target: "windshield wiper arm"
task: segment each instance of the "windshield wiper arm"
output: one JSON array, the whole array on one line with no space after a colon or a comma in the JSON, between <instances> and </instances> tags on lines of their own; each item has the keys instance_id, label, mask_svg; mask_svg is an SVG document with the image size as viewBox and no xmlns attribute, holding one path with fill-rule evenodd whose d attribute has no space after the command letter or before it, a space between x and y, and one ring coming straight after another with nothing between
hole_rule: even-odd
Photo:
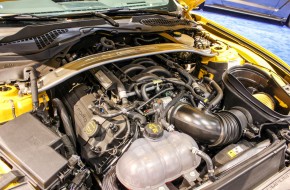
<instances>
[{"instance_id":1,"label":"windshield wiper arm","mask_svg":"<svg viewBox=\"0 0 290 190\"><path fill-rule=\"evenodd\" d=\"M102 13L111 15L118 14L123 14L121 13L128 14L135 14L133 13L142 14L152 14L165 15L174 17L181 18L182 15L180 14L170 12L161 10L151 9L130 9L127 7L120 7L116 8L110 9L103 11L102 12Z\"/></svg>"},{"instance_id":2,"label":"windshield wiper arm","mask_svg":"<svg viewBox=\"0 0 290 190\"><path fill-rule=\"evenodd\" d=\"M117 22L112 18L100 12L90 12L92 11L88 12L74 13L68 13L57 15L55 15L48 18L74 18L86 16L91 16L89 17L93 16L104 19L106 21L113 26L118 27L119 25L119 23Z\"/></svg>"},{"instance_id":3,"label":"windshield wiper arm","mask_svg":"<svg viewBox=\"0 0 290 190\"><path fill-rule=\"evenodd\" d=\"M57 19L57 18L41 16L38 16L34 14L25 13L23 14L16 14L4 15L0 17L0 20L11 21L41 21L56 21Z\"/></svg>"},{"instance_id":4,"label":"windshield wiper arm","mask_svg":"<svg viewBox=\"0 0 290 190\"><path fill-rule=\"evenodd\" d=\"M20 21L27 21L25 20L34 21L56 21L60 18L68 18L84 16L93 16L104 19L105 20L110 24L113 26L118 27L119 25L120 24L110 17L102 13L98 12L85 12L83 13L73 13L63 14L51 16L40 16L33 14L19 14L5 15L0 17L0 20L11 21L15 20Z\"/></svg>"},{"instance_id":5,"label":"windshield wiper arm","mask_svg":"<svg viewBox=\"0 0 290 190\"><path fill-rule=\"evenodd\" d=\"M115 21L115 20L108 16L104 14L97 12L96 13L95 11L94 16L101 18L102 18L111 24L112 26L119 27L119 23Z\"/></svg>"}]
</instances>

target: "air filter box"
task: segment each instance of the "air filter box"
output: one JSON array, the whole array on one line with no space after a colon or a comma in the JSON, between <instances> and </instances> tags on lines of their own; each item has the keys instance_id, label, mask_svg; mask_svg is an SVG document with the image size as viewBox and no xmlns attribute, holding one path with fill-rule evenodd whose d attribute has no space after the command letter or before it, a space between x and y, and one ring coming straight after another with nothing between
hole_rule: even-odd
<instances>
[{"instance_id":1,"label":"air filter box","mask_svg":"<svg viewBox=\"0 0 290 190\"><path fill-rule=\"evenodd\" d=\"M222 79L223 83L225 87L224 96L224 100L228 100L224 102L225 109L229 109L235 106L240 106L248 110L254 118L253 118L255 122L262 123L270 121L271 122L275 122L281 119L290 119L288 114L290 110L289 104L290 100L290 96L274 79L269 73L267 73L259 68L258 67L246 64L247 65L233 67L224 72ZM273 111L274 105L270 107L268 102L265 106L265 101L260 98L254 97L256 93L261 94L265 94L270 97L267 99L273 99L276 103L275 109Z\"/></svg>"}]
</instances>

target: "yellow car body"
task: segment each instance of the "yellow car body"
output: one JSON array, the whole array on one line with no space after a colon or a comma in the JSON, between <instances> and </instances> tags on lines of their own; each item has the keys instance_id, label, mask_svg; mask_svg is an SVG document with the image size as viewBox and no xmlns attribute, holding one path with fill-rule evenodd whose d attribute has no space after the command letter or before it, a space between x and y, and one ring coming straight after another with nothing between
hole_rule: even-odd
<instances>
[{"instance_id":1,"label":"yellow car body","mask_svg":"<svg viewBox=\"0 0 290 190\"><path fill-rule=\"evenodd\" d=\"M59 115L56 113L63 111L63 108L57 109L57 101L53 102L51 89L56 87L61 89L62 85L62 82L76 76L81 73L91 71L89 72L94 72L93 68L101 67L111 59L118 59L122 60L138 58L139 55L146 56L153 52L155 55L163 53L170 53L170 48L180 51L185 51L187 50L196 53L196 49L187 46L189 42L187 41L188 35L185 41L180 40L181 33L177 32L170 35L166 33L159 32L158 35L163 37L167 40L172 41L172 43L168 43L168 47L164 44L153 44L142 47L136 47L136 50L132 47L128 47L128 49L112 50L106 50L98 54L87 55L73 60L55 68L46 73L37 79L36 78L39 92L37 97L33 99L33 93L31 89L26 91L20 93L19 86L14 86L4 85L0 86L2 90L0 92L0 131L2 126L7 127L9 123L28 113L36 113L35 115L41 112L48 113L56 117L47 122L44 115L41 121L47 126L49 126L49 122L53 122L57 123L63 115ZM228 63L228 67L241 66L248 64L252 65L267 73L280 87L290 83L290 66L285 62L274 54L257 44L234 32L200 15L191 12L191 10L197 7L205 0L180 0L176 1L179 13L183 15L184 19L188 19L196 23L202 27L201 31L205 32L208 38L214 41L222 42L221 45L215 45L211 47L210 46L211 56L202 54L205 52L200 52L202 65L207 65L211 62L218 63ZM81 139L82 146L87 146L88 142L92 139L99 129L97 128L109 121L111 119L101 119L97 117L105 114L105 112L100 113L91 107L86 105L85 107L94 112L94 118L98 119L88 121L84 112L79 108L83 105L74 105L71 109L77 112L80 121L83 120L88 123L82 130L76 129L79 133L77 138L90 134L90 137L86 139ZM0 154L1 158L0 163L0 185L1 183L1 175L9 174L16 168L26 167L12 160L14 159L2 159L2 154L8 157L11 155L14 156L13 153L2 151L0 146ZM76 172L72 172L77 162L76 161L74 166L68 164L67 171L63 170L59 172L56 178L60 179L53 188L57 189L60 187L58 183L60 183L70 178L65 174L70 172L79 177L78 174L85 170L86 164L82 164L80 159L78 158L78 164L80 164L80 169ZM108 77L104 76L105 71L109 73L111 72L103 69L102 73L98 71L93 75L97 77L103 75L97 81L105 84L102 89L105 88L104 92L96 102L101 105L102 98L105 100L106 93L111 90L110 80L112 76ZM255 97L263 103L270 100L270 103L265 103L269 109L274 110L274 103L272 104L272 100L279 103L277 104L282 108L289 109L290 103L280 99L276 96L272 97L259 96L260 94ZM159 134L159 125L148 122L150 123L140 130L145 130L144 134L147 132L146 130L153 130L148 132L150 135L145 137L148 139ZM201 69L197 75L197 80L204 82L203 78L206 78L206 80L213 81L215 75L205 69ZM29 181L28 186L32 189L49 189L53 186L45 186L46 184L40 187L38 184L40 182L32 178L28 177ZM109 104L107 106L112 106L120 105L124 98L123 99L117 96L115 91L111 93L112 97ZM13 187L20 187L19 184L22 184L21 177L17 178L4 186L3 189L13 189ZM91 169L87 171L88 173L92 172L96 183L100 183L99 186L102 186L99 177L105 177L111 173L99 175L100 173L95 172L93 166ZM111 113L115 114L116 113L127 114L129 118L134 116L128 114L130 111L128 107L129 103L127 102L123 107ZM29 140L25 139L30 142L31 146L39 148L38 145L45 146L41 144L42 139L37 139L39 137L31 136ZM64 97L58 96L63 99L65 97L68 102L70 96L71 97L77 96L74 94L70 95L74 90L79 88L78 81L72 81L76 85L68 91L69 97L65 93ZM156 79L147 82L156 86L156 90L161 85L165 84L163 76L161 79ZM56 134L63 138L62 133L67 132L65 128L60 130L59 126L50 127L50 130L52 130L57 127ZM205 98L197 104L201 110L206 107L209 100ZM116 127L114 130L118 131L119 128L122 128L122 122L120 122L115 126L111 123L105 130L111 130L111 128ZM205 175L206 180L208 181L200 186L206 189L209 184L219 183L207 179L211 177ZM231 149L226 153L233 158L237 156L240 152L235 152L237 149ZM207 115L210 109L206 109L203 117L215 117L213 115L218 115L218 111L211 114ZM168 99L162 99L154 100L154 106L160 102L168 104ZM163 107L159 110L154 108L153 113L162 115ZM195 156L201 154L197 149L197 148L190 149ZM71 189L79 189L72 183L68 185L64 185L64 187L71 187ZM120 152L113 152L112 155L125 154L123 150ZM75 119L76 116L71 115L65 119L71 120ZM87 149L97 152L96 147L91 147ZM154 154L154 152L148 154L148 162L151 168L149 156ZM193 122L187 117L183 117L184 121ZM132 163L127 164L135 168L139 168L134 165L132 158ZM41 105L41 111L38 107L34 107L37 100L37 104ZM175 112L178 113L177 108L173 108L169 111ZM26 175L30 175L29 171L21 170ZM149 109L144 111L146 117L150 110ZM120 114L112 118L117 118L121 121ZM123 174L118 169L116 176ZM130 184L123 184L127 188L131 188ZM286 146L286 145L278 151L283 152ZM170 126L164 127L170 132ZM58 152L64 151L54 147L50 149L56 148ZM205 85L204 89L209 88L210 85ZM161 164L156 164L154 167L158 168ZM136 92L130 92L134 95L139 94ZM109 135L114 137L117 132ZM176 93L169 102L177 96ZM193 111L191 109L190 111L198 113L202 111ZM92 186L91 189L97 189L96 186ZM164 153L171 148L168 148L162 152ZM71 20L67 18L66 22L71 22ZM121 183L126 180L120 178ZM138 178L131 178L131 181L133 181ZM216 144L208 146L213 148ZM74 124L80 122L74 120ZM164 182L170 183L170 179ZM163 186L159 186L159 190L163 188ZM27 82L31 85L33 81ZM109 85L110 87L106 89L106 85ZM143 144L146 144L147 141L144 140ZM197 173L190 173L190 175L194 175ZM196 185L194 182L189 185ZM33 156L29 158L33 161ZM201 179L196 178L196 182ZM141 112L140 109L136 109L137 111ZM239 116L234 115L235 119ZM13 168L14 164L18 167ZM109 34L105 37L111 37ZM121 69L116 66L120 72ZM178 124L183 123L180 120ZM173 118L174 114L170 113ZM147 101L143 101L144 105ZM149 129L145 128L149 125ZM52 131L47 131L45 132L49 133ZM118 146L122 146L121 142ZM79 144L78 148L82 148ZM145 161L143 165L147 165ZM83 179L82 183L86 183ZM139 190L143 188L135 188ZM149 101L150 99L143 98ZM239 120L234 120L238 123ZM201 137L204 134L200 133ZM123 139L118 137L118 140ZM121 71L120 77L123 73ZM30 134L23 134L28 136ZM182 176L186 174L183 172ZM86 188L85 185L81 187ZM164 146L165 142L161 145ZM0 3L6 1L0 1ZM61 46L61 43L57 44ZM11 103L13 104L11 109ZM106 108L102 108L102 111ZM194 117L194 114L190 115ZM156 142L156 148L158 145ZM207 146L203 147L207 149ZM112 148L107 151L111 151ZM87 162L90 162L89 158ZM177 176L181 178L181 175ZM172 178L174 181L176 178ZM149 186L148 189L152 189ZM93 88L90 89L92 92ZM203 121L202 118L199 120ZM160 121L161 123L165 121ZM285 167L289 170L287 166ZM137 102L137 100L133 105ZM153 147L154 143L151 147ZM106 152L102 154L108 153Z\"/></svg>"}]
</instances>

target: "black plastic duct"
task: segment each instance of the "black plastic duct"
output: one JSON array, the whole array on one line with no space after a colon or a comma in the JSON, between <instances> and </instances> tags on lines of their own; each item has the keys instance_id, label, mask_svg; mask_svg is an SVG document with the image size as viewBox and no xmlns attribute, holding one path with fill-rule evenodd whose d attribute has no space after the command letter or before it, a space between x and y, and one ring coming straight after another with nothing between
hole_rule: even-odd
<instances>
[{"instance_id":1,"label":"black plastic duct","mask_svg":"<svg viewBox=\"0 0 290 190\"><path fill-rule=\"evenodd\" d=\"M244 108L240 107L235 107L230 110L226 111L222 111L214 114L210 114L206 112L200 110L187 104L180 104L171 111L171 123L178 129L189 135L199 142L207 144L213 146L220 146L235 142L239 140L242 134L243 130L247 127L248 123L252 120L251 115Z\"/></svg>"},{"instance_id":2,"label":"black plastic duct","mask_svg":"<svg viewBox=\"0 0 290 190\"><path fill-rule=\"evenodd\" d=\"M271 75L260 69L258 67L247 64L248 65L233 67L227 70L223 75L222 79L225 87L224 96L225 101L224 105L227 110L234 106L241 106L248 110L254 116L254 121L259 123L263 123L268 121L275 122L281 119L285 120L290 118L288 115L290 108L289 106L290 98L289 94L275 81ZM256 93L265 93L269 95L272 99L276 101L276 106L275 110L272 110L258 100L252 95ZM278 99L288 106L285 107L281 107L278 102Z\"/></svg>"}]
</instances>

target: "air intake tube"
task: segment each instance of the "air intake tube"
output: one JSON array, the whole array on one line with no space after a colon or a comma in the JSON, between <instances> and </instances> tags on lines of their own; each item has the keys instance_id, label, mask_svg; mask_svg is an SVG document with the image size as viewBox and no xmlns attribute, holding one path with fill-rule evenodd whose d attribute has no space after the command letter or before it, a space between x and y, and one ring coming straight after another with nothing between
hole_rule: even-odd
<instances>
[{"instance_id":1,"label":"air intake tube","mask_svg":"<svg viewBox=\"0 0 290 190\"><path fill-rule=\"evenodd\" d=\"M174 125L178 129L189 135L194 139L202 143L207 144L211 146L220 146L235 142L241 138L243 131L252 120L251 116L248 111L241 107L235 107L227 111L221 111L217 113L212 114L202 111L187 104L180 104L171 110L170 115L170 123Z\"/></svg>"}]
</instances>

